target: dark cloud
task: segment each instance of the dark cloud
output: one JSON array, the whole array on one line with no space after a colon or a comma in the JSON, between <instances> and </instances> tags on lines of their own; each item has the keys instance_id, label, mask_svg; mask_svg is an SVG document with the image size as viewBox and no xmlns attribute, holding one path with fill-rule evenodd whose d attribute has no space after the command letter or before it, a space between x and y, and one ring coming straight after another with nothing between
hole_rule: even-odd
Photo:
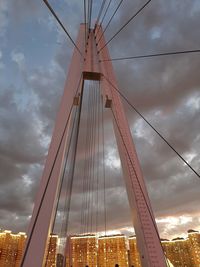
<instances>
[{"instance_id":1,"label":"dark cloud","mask_svg":"<svg viewBox=\"0 0 200 267\"><path fill-rule=\"evenodd\" d=\"M40 19L41 25L54 36L54 41L60 43L49 55L48 64L44 66L41 58L37 66L33 65L24 58L23 69L17 65L20 82L10 81L6 87L2 82L0 89L0 178L1 183L0 196L0 224L5 228L16 230L25 230L32 210L34 197L38 188L40 179L65 81L65 74L68 68L72 51L72 47L62 32L55 25L44 5L38 2L20 0L9 6L10 21L12 25L16 21L22 22ZM119 62L113 63L115 68L121 90L128 98L146 117L189 162L199 173L199 154L200 96L199 91L200 79L199 70L200 66L199 55L188 55L177 56ZM159 228L164 237L170 236L177 232L185 231L189 228L199 227L199 207L198 202L200 183L196 176L178 158L169 148L124 102L131 128L154 211L158 219ZM127 26L109 46L113 57L135 55L198 48L200 42L198 26L200 7L197 1L171 1L157 0L151 2L135 20ZM120 167L115 165L118 155L110 121L111 116L107 110L105 120L106 142L106 158L107 162L106 171L107 186L106 193L108 228L124 228L131 225L131 218ZM82 191L82 172L80 166L83 166L85 148L83 138L79 145L77 164L77 169L74 183L72 205L70 217L72 232L80 228L80 212L83 196L79 195ZM60 15L75 39L80 19L80 4L76 1L72 3L65 2L67 13L60 9L60 1L57 5L52 1ZM141 5L141 1L127 1L119 11L111 26L106 33L107 40ZM103 231L104 218L103 197L103 179L99 187L100 200L99 227ZM83 136L88 132L83 122L82 129ZM10 55L14 51L19 54L13 45ZM170 225L170 217L175 219ZM21 59L24 51L20 51ZM79 14L74 16L74 10ZM102 149L99 156L102 157Z\"/></svg>"},{"instance_id":2,"label":"dark cloud","mask_svg":"<svg viewBox=\"0 0 200 267\"><path fill-rule=\"evenodd\" d=\"M13 2L14 1L8 1L10 5L9 11L12 17L10 18L16 23L21 23L28 20L32 19L36 14L40 13L40 11L44 5L41 1L21 0Z\"/></svg>"},{"instance_id":3,"label":"dark cloud","mask_svg":"<svg viewBox=\"0 0 200 267\"><path fill-rule=\"evenodd\" d=\"M33 111L29 105L29 110L25 109L20 109L20 103L17 104L15 100L15 93L16 88L12 87L13 88L5 88L1 95L1 99L0 103L1 107L1 116L0 114L1 122L1 142L0 149L2 157L8 157L14 161L17 162L32 163L37 162L42 160L44 152L44 149L41 143L40 137L41 137L40 129L38 129L39 125L38 121L34 116Z\"/></svg>"}]
</instances>

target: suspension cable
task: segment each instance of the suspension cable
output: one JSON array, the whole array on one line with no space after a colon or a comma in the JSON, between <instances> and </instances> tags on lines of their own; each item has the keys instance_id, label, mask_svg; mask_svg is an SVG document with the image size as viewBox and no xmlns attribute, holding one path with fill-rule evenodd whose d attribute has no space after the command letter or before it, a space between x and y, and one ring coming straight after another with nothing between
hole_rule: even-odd
<instances>
[{"instance_id":1,"label":"suspension cable","mask_svg":"<svg viewBox=\"0 0 200 267\"><path fill-rule=\"evenodd\" d=\"M35 229L35 228L42 205L50 182L55 165L61 146L62 143L64 138L69 121L73 107L73 103L72 103L68 117L66 121L65 126L63 130L59 144L57 150L55 154L55 156L50 172L46 183L45 188L40 201L39 205L32 228L30 234L29 238L27 241L26 247L25 249L21 263L21 266L23 266L24 262L25 259L28 251L33 233ZM82 73L81 75L75 95L77 95L77 93L79 89L82 78Z\"/></svg>"},{"instance_id":2,"label":"suspension cable","mask_svg":"<svg viewBox=\"0 0 200 267\"><path fill-rule=\"evenodd\" d=\"M97 126L97 144L98 142L97 151L97 174L96 191L96 207L97 205L96 212L96 234L98 231L98 221L99 203L99 180L100 164L100 154L99 156L100 150L100 105L101 101L100 88L100 81L97 86L98 99L97 100L97 119L98 117Z\"/></svg>"},{"instance_id":3,"label":"suspension cable","mask_svg":"<svg viewBox=\"0 0 200 267\"><path fill-rule=\"evenodd\" d=\"M88 176L88 160L89 156L88 155L89 139L89 135L90 135L89 131L90 127L89 127L91 123L90 122L90 114L91 116L90 107L91 107L90 102L90 96L87 92L87 100L86 104L87 108L86 117L86 128L84 150L84 158L83 177L83 182L82 184L83 188L82 207L81 214L82 212L81 226L82 232L81 230L82 235L85 231L86 233L86 225L87 207L87 200Z\"/></svg>"},{"instance_id":4,"label":"suspension cable","mask_svg":"<svg viewBox=\"0 0 200 267\"><path fill-rule=\"evenodd\" d=\"M87 8L87 30L88 30L87 34L87 38L89 38L89 31L90 33L89 24L90 10L90 1L92 0L87 0L88 3Z\"/></svg>"},{"instance_id":5,"label":"suspension cable","mask_svg":"<svg viewBox=\"0 0 200 267\"><path fill-rule=\"evenodd\" d=\"M91 29L91 25L92 15L93 4L93 0L90 0L90 8L89 21L89 29Z\"/></svg>"},{"instance_id":6,"label":"suspension cable","mask_svg":"<svg viewBox=\"0 0 200 267\"><path fill-rule=\"evenodd\" d=\"M51 6L48 2L47 0L43 0L43 1L46 5L59 24L64 31L67 35L70 40L81 56L83 57L83 55L80 50L77 46L72 38L62 23L59 18L56 14L52 7Z\"/></svg>"},{"instance_id":7,"label":"suspension cable","mask_svg":"<svg viewBox=\"0 0 200 267\"><path fill-rule=\"evenodd\" d=\"M86 18L86 14L87 16L86 11L86 0L84 0L84 17L85 31L85 50L86 52L87 38L87 27L86 22L87 24Z\"/></svg>"},{"instance_id":8,"label":"suspension cable","mask_svg":"<svg viewBox=\"0 0 200 267\"><path fill-rule=\"evenodd\" d=\"M101 97L101 118L102 130L101 128L102 134L102 159L103 177L103 198L104 220L104 233L105 237L104 248L105 258L106 262L105 263L105 267L107 266L107 231L107 219L106 198L106 179L105 162L105 132L104 125L105 121L104 114L104 110L103 97Z\"/></svg>"},{"instance_id":9,"label":"suspension cable","mask_svg":"<svg viewBox=\"0 0 200 267\"><path fill-rule=\"evenodd\" d=\"M86 211L87 211L86 216L86 228L85 232L89 233L88 232L88 227L89 219L88 221L89 215L89 206L90 188L90 169L91 151L91 140L92 132L91 134L92 128L91 129L92 123L92 110L91 112L92 102L91 92L90 88L91 88L89 85L89 114L89 126L88 145L88 149L87 166L87 194Z\"/></svg>"},{"instance_id":10,"label":"suspension cable","mask_svg":"<svg viewBox=\"0 0 200 267\"><path fill-rule=\"evenodd\" d=\"M66 172L67 164L70 150L72 141L73 134L75 125L75 121L77 110L76 108L76 112L73 120L72 127L72 129L70 135L68 147L65 158L64 169L63 167L62 175L59 186L58 195L56 203L55 215L58 211L59 203L61 197L61 193L63 188L63 184ZM55 227L56 215L55 217L54 215L54 220L52 225L52 229L51 232L54 232Z\"/></svg>"},{"instance_id":11,"label":"suspension cable","mask_svg":"<svg viewBox=\"0 0 200 267\"><path fill-rule=\"evenodd\" d=\"M98 62L113 61L128 60L132 59L149 58L161 56L176 55L182 54L195 53L199 53L200 51L200 49L195 49L197 50L188 50L180 51L168 52L155 54L141 55L126 57L125 57L114 58L101 60Z\"/></svg>"},{"instance_id":12,"label":"suspension cable","mask_svg":"<svg viewBox=\"0 0 200 267\"><path fill-rule=\"evenodd\" d=\"M95 26L96 29L96 25L98 25L99 20L101 16L102 12L106 2L106 0L103 0L98 14Z\"/></svg>"},{"instance_id":13,"label":"suspension cable","mask_svg":"<svg viewBox=\"0 0 200 267\"><path fill-rule=\"evenodd\" d=\"M112 1L113 0L110 0L108 4L104 14L100 23L100 26L102 26L102 25L107 13ZM97 31L96 36L97 36L99 31L101 27L99 27Z\"/></svg>"},{"instance_id":14,"label":"suspension cable","mask_svg":"<svg viewBox=\"0 0 200 267\"><path fill-rule=\"evenodd\" d=\"M87 234L89 231L89 225L90 207L90 203L91 185L91 169L92 151L92 147L93 129L93 100L92 102L93 94L92 96L93 90L91 90L91 84L89 84L88 91L89 96L88 98L89 116L89 120L88 129L89 131L88 136L87 163L87 189L86 202L86 206L85 231Z\"/></svg>"},{"instance_id":15,"label":"suspension cable","mask_svg":"<svg viewBox=\"0 0 200 267\"><path fill-rule=\"evenodd\" d=\"M107 220L106 203L106 182L105 165L105 141L104 134L105 136L104 121L104 117L103 102L103 98L102 100L101 111L101 115L102 131L102 155L103 171L103 188L104 192L103 190L104 197L103 195L104 207L104 221L105 235L106 237L107 227Z\"/></svg>"},{"instance_id":16,"label":"suspension cable","mask_svg":"<svg viewBox=\"0 0 200 267\"><path fill-rule=\"evenodd\" d=\"M90 204L91 208L90 219L90 231L92 234L93 226L93 219L94 203L94 199L93 201L94 195L94 185L95 167L96 147L96 91L94 87L94 80L91 87L93 95L92 103L93 109L93 120L92 127L93 125L92 138L92 143L91 160L91 193Z\"/></svg>"},{"instance_id":17,"label":"suspension cable","mask_svg":"<svg viewBox=\"0 0 200 267\"><path fill-rule=\"evenodd\" d=\"M73 174L74 162L74 155L76 140L76 136L78 120L77 117L78 119L79 112L77 108L76 107L76 111L74 115L74 128L72 134L72 138L70 150L70 159L68 163L68 170L67 175L65 172L65 183L64 188L66 188L65 194L64 197L64 205L63 212L61 229L60 236L62 236L66 237L66 228L64 225L65 222L66 224L66 219L68 215L67 209L68 210L70 194L72 181L73 177L72 172Z\"/></svg>"},{"instance_id":18,"label":"suspension cable","mask_svg":"<svg viewBox=\"0 0 200 267\"><path fill-rule=\"evenodd\" d=\"M102 33L97 42L97 45L105 33L110 24L114 17L121 5L123 1L124 0L121 0L115 10L113 14L107 24Z\"/></svg>"},{"instance_id":19,"label":"suspension cable","mask_svg":"<svg viewBox=\"0 0 200 267\"><path fill-rule=\"evenodd\" d=\"M129 19L114 35L109 39L103 47L101 47L99 51L98 52L98 53L104 49L119 33L135 18L152 0L148 0L134 15L130 18Z\"/></svg>"},{"instance_id":20,"label":"suspension cable","mask_svg":"<svg viewBox=\"0 0 200 267\"><path fill-rule=\"evenodd\" d=\"M86 233L86 229L87 215L87 208L88 190L88 156L89 138L89 132L90 117L89 106L89 96L88 94L87 101L87 111L86 116L87 114L86 131L85 149L84 158L84 165L83 176L85 187L84 191L85 195L84 196L85 200L84 204L83 219L83 233Z\"/></svg>"},{"instance_id":21,"label":"suspension cable","mask_svg":"<svg viewBox=\"0 0 200 267\"><path fill-rule=\"evenodd\" d=\"M66 177L66 169L68 161L69 154L71 147L72 143L72 139L74 131L75 124L77 112L77 109L76 109L73 121L72 128L70 135L69 143L68 148L66 153L64 167L62 173L62 177L59 185L58 196L56 202L56 206L54 218L51 229L50 233L54 233L56 219L57 211L58 213L59 204L61 199L61 195L63 187L63 183ZM65 203L63 211L63 215L61 229L59 235L60 236L62 237L63 231L63 223L67 209L67 198L69 185L68 184L64 186L66 187ZM49 251L51 244L52 239L50 237L50 241L47 253L47 256L45 266L46 267L48 263L49 255ZM59 247L59 249L61 245L61 241Z\"/></svg>"},{"instance_id":22,"label":"suspension cable","mask_svg":"<svg viewBox=\"0 0 200 267\"><path fill-rule=\"evenodd\" d=\"M84 84L83 82L82 87L80 99L79 109L77 121L77 126L75 136L75 144L73 153L72 158L72 169L69 190L69 199L67 209L67 216L64 228L65 230L65 236L67 236L68 232L69 215L71 203L71 199L73 183L74 180L75 166L77 154L78 141L79 137L80 129L80 124L81 116L82 106L83 94ZM64 266L62 267L66 266L66 253L64 253ZM65 252L66 252L67 247L67 243L66 241Z\"/></svg>"},{"instance_id":23,"label":"suspension cable","mask_svg":"<svg viewBox=\"0 0 200 267\"><path fill-rule=\"evenodd\" d=\"M106 16L112 1L113 0L110 0L108 4L103 17L102 18L100 25L102 25Z\"/></svg>"},{"instance_id":24,"label":"suspension cable","mask_svg":"<svg viewBox=\"0 0 200 267\"><path fill-rule=\"evenodd\" d=\"M89 224L90 206L90 196L91 178L91 167L90 169L91 163L91 153L92 147L91 149L92 143L92 126L93 118L92 101L92 95L91 84L89 85L90 105L90 115L89 132L89 140L88 153L88 157L87 174L88 178L87 189L87 209L86 226L86 232L89 233Z\"/></svg>"},{"instance_id":25,"label":"suspension cable","mask_svg":"<svg viewBox=\"0 0 200 267\"><path fill-rule=\"evenodd\" d=\"M92 160L93 158L92 167L92 197L91 204L92 208L91 217L91 234L93 231L93 223L95 220L94 214L95 202L95 179L96 175L95 170L97 170L97 165L96 167L97 159L96 161L97 155L97 146L96 142L97 136L97 89L95 85L96 85L94 81L93 80L93 85L94 97L93 101L94 109L94 125L93 144L93 155Z\"/></svg>"},{"instance_id":26,"label":"suspension cable","mask_svg":"<svg viewBox=\"0 0 200 267\"><path fill-rule=\"evenodd\" d=\"M180 154L167 140L150 122L141 114L138 110L128 99L121 91L119 91L117 87L104 75L104 77L107 81L122 97L128 104L143 120L152 128L154 132L156 132L159 137L170 147L183 162L189 167L198 178L200 178L200 174L198 173L197 172Z\"/></svg>"},{"instance_id":27,"label":"suspension cable","mask_svg":"<svg viewBox=\"0 0 200 267\"><path fill-rule=\"evenodd\" d=\"M92 203L93 185L93 164L94 156L93 158L94 150L94 123L95 115L94 98L94 92L92 82L90 88L92 96L91 111L92 115L91 130L91 141L90 158L89 176L90 177L89 184L89 204L88 221L88 233L89 231L91 234L92 228L92 220L91 222L92 214L92 207L93 203ZM90 231L89 230L90 228Z\"/></svg>"}]
</instances>

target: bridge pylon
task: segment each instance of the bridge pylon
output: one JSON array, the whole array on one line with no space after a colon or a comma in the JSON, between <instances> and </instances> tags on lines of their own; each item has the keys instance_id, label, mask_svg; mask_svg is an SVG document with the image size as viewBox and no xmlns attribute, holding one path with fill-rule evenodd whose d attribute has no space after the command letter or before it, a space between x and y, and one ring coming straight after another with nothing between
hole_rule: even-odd
<instances>
[{"instance_id":1,"label":"bridge pylon","mask_svg":"<svg viewBox=\"0 0 200 267\"><path fill-rule=\"evenodd\" d=\"M76 48L74 50L70 65L62 99L57 117L53 134L40 185L36 199L34 209L29 228L25 250L22 261L21 267L39 267L45 266L45 255L48 242L55 212L56 203L58 195L59 179L62 170L67 141L69 134L67 123L70 119L70 115L71 109L77 98L82 92L85 80L96 80L100 82L100 88L105 107L111 108L113 124L123 171L124 178L132 217L133 224L136 233L138 250L139 250L142 267L166 267L166 262L159 236L154 216L137 155L133 141L129 125L125 114L112 64L110 61L104 61L110 58L107 46L99 52L97 51L106 44L103 36L97 45L98 36L102 36L102 30L99 26L89 32L86 47L85 44L85 24L81 24L76 42L76 44L82 54L82 56Z\"/></svg>"}]
</instances>

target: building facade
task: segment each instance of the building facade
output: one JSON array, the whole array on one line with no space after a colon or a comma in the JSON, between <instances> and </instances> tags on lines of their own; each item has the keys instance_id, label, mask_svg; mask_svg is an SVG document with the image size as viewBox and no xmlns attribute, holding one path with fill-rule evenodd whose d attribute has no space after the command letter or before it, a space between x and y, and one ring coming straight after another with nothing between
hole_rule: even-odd
<instances>
[{"instance_id":1,"label":"building facade","mask_svg":"<svg viewBox=\"0 0 200 267\"><path fill-rule=\"evenodd\" d=\"M72 236L70 239L70 247L69 251L70 255L67 255L68 260L67 263L68 266L79 267L87 267L85 266L92 267L96 267L97 265L97 239L95 235L84 235L80 236Z\"/></svg>"},{"instance_id":2,"label":"building facade","mask_svg":"<svg viewBox=\"0 0 200 267\"><path fill-rule=\"evenodd\" d=\"M198 231L190 230L188 232L188 241L190 249L190 254L192 261L192 262L194 265L195 266L200 267L200 233Z\"/></svg>"},{"instance_id":3,"label":"building facade","mask_svg":"<svg viewBox=\"0 0 200 267\"><path fill-rule=\"evenodd\" d=\"M50 235L52 236L50 236L47 250L46 263L45 267L55 267L56 265L57 254L58 242L58 236L53 234Z\"/></svg>"},{"instance_id":4,"label":"building facade","mask_svg":"<svg viewBox=\"0 0 200 267\"><path fill-rule=\"evenodd\" d=\"M140 257L137 247L136 240L136 236L132 236L128 238L129 246L129 263L130 267L139 267L141 266Z\"/></svg>"},{"instance_id":5,"label":"building facade","mask_svg":"<svg viewBox=\"0 0 200 267\"><path fill-rule=\"evenodd\" d=\"M112 235L114 236L109 236L99 237L98 240L98 267L113 267L117 265L120 267L128 267L128 254L126 241L126 237L123 235Z\"/></svg>"},{"instance_id":6,"label":"building facade","mask_svg":"<svg viewBox=\"0 0 200 267\"><path fill-rule=\"evenodd\" d=\"M21 232L17 234L12 233L11 231L6 230L1 232L0 233L0 267L20 267L20 265L25 245L26 239L26 234ZM56 262L57 246L58 236L54 235L53 234L50 238L47 252L46 263L46 267L54 267L56 266Z\"/></svg>"},{"instance_id":7,"label":"building facade","mask_svg":"<svg viewBox=\"0 0 200 267\"><path fill-rule=\"evenodd\" d=\"M191 259L190 250L190 245L187 239L180 238L176 238L170 241L168 240L164 240L162 241L162 245L167 256L167 257L170 261L175 267L194 267L195 265L194 266Z\"/></svg>"},{"instance_id":8,"label":"building facade","mask_svg":"<svg viewBox=\"0 0 200 267\"><path fill-rule=\"evenodd\" d=\"M168 240L163 240L162 243L164 250L165 251L168 258L175 267L200 267L200 234L198 231L190 230L189 229L187 238L176 238L170 241Z\"/></svg>"},{"instance_id":9,"label":"building facade","mask_svg":"<svg viewBox=\"0 0 200 267\"><path fill-rule=\"evenodd\" d=\"M13 234L11 231L4 230L6 231L1 232L0 235L0 266L7 267L19 267L23 252L26 238L26 234L24 233Z\"/></svg>"},{"instance_id":10,"label":"building facade","mask_svg":"<svg viewBox=\"0 0 200 267\"><path fill-rule=\"evenodd\" d=\"M171 266L178 267L200 267L200 234L198 231L190 230L189 229L187 238L176 238L172 240L161 240L162 245L166 256L168 260L168 264ZM136 243L136 237L130 237L128 238L129 242L129 261L130 267L134 266L135 267L141 267L140 259Z\"/></svg>"}]
</instances>

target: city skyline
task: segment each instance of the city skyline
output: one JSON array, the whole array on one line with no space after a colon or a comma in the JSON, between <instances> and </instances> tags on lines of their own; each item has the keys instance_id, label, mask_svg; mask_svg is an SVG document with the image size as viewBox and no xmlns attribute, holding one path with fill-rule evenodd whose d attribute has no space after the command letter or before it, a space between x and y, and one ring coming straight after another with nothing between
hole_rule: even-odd
<instances>
[{"instance_id":1,"label":"city skyline","mask_svg":"<svg viewBox=\"0 0 200 267\"><path fill-rule=\"evenodd\" d=\"M0 209L0 225L22 231L26 231L31 214L34 200L48 147L59 102L63 89L68 62L72 52L72 48L65 36L59 29L43 3L36 3L21 0L14 4L10 1L3 0L0 5L0 75L1 107L2 111L0 119L1 126L0 143L1 170ZM118 75L120 87L153 124L159 129L185 158L199 171L199 126L200 102L198 69L200 64L199 55L186 55L169 58L151 59L143 61L120 63L113 63ZM200 231L200 211L198 205L199 199L200 181L177 158L144 123L141 119L135 116L126 106L127 112L147 186L155 213L159 229L162 237L173 236L177 231L184 232L191 227ZM123 48L128 46L126 53L130 55L158 51L168 51L190 49L196 48L200 42L198 35L197 24L200 8L198 2L179 4L182 8L175 18L176 5L171 0L167 4L162 1L157 1L157 5L152 3L137 20L134 24L123 33L124 43L120 39L110 47L113 56L126 55ZM107 124L109 144L106 153L106 164L109 171L110 186L107 193L111 195L110 201L112 205L108 210L112 227L125 232L132 231L126 199L124 187L120 180L120 166L116 150L113 146L111 130ZM52 2L75 37L77 32L71 25L78 27L80 16L74 16L75 10L80 11L79 1L64 2L67 13L62 9L63 1ZM113 28L119 27L132 10L136 10L140 4L129 2L118 14ZM122 210L122 215L118 222L115 218L118 209ZM181 25L183 18L188 21L189 25ZM184 11L188 10L186 18ZM94 9L98 7L96 2ZM135 41L131 42L132 37ZM173 24L174 28L170 30Z\"/></svg>"},{"instance_id":2,"label":"city skyline","mask_svg":"<svg viewBox=\"0 0 200 267\"><path fill-rule=\"evenodd\" d=\"M80 267L88 265L91 266L104 266L113 267L116 263L123 267L130 266L141 267L141 264L137 246L137 240L135 236L126 237L124 234L101 236L90 234L88 235L74 235L69 237L68 242L68 248L66 252L66 266L71 266L71 264L76 267ZM200 262L200 232L192 230L188 230L186 239L178 238L171 240L162 239L161 242L167 258L169 266L181 266L196 267ZM15 264L16 267L20 265L20 261L23 251L26 238L26 233L21 233L15 234L8 230L0 232L0 264ZM60 243L58 235L52 234L51 233L47 248L46 261L46 266L62 266L64 257L60 249Z\"/></svg>"}]
</instances>

